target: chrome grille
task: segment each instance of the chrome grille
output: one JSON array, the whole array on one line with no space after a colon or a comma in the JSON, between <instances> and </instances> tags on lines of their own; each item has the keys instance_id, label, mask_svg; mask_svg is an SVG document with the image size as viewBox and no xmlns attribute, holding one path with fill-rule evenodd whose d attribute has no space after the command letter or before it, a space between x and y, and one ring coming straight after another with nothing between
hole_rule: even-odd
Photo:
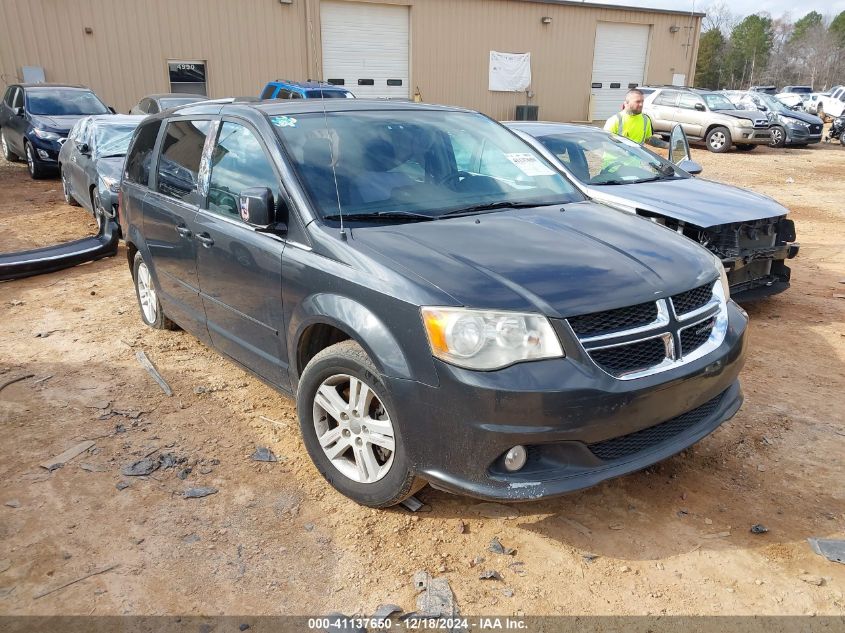
<instances>
[{"instance_id":1,"label":"chrome grille","mask_svg":"<svg viewBox=\"0 0 845 633\"><path fill-rule=\"evenodd\" d=\"M619 437L588 445L591 452L599 458L606 461L621 459L651 448L669 440L689 429L706 420L716 411L725 393L723 393L704 404L686 413L654 426Z\"/></svg>"},{"instance_id":2,"label":"chrome grille","mask_svg":"<svg viewBox=\"0 0 845 633\"><path fill-rule=\"evenodd\" d=\"M686 355L703 345L709 338L715 324L715 319L711 318L704 321L688 327L682 330L680 334L681 346L681 354Z\"/></svg>"},{"instance_id":3,"label":"chrome grille","mask_svg":"<svg viewBox=\"0 0 845 633\"><path fill-rule=\"evenodd\" d=\"M592 350L589 354L595 362L610 374L617 376L631 372L644 370L659 364L667 358L667 351L665 342L663 338L654 338L637 342L631 344Z\"/></svg>"},{"instance_id":4,"label":"chrome grille","mask_svg":"<svg viewBox=\"0 0 845 633\"><path fill-rule=\"evenodd\" d=\"M676 314L681 315L700 308L709 302L712 297L712 283L672 296L671 300Z\"/></svg>"},{"instance_id":5,"label":"chrome grille","mask_svg":"<svg viewBox=\"0 0 845 633\"><path fill-rule=\"evenodd\" d=\"M654 374L699 358L715 350L723 341L727 331L728 319L727 301L719 280L667 298L623 308L568 318L568 324L591 361L604 372L620 380L630 380Z\"/></svg>"},{"instance_id":6,"label":"chrome grille","mask_svg":"<svg viewBox=\"0 0 845 633\"><path fill-rule=\"evenodd\" d=\"M658 313L655 302L648 302L629 307L594 313L568 318L569 323L575 333L581 337L608 333L620 330L647 325L656 320Z\"/></svg>"}]
</instances>

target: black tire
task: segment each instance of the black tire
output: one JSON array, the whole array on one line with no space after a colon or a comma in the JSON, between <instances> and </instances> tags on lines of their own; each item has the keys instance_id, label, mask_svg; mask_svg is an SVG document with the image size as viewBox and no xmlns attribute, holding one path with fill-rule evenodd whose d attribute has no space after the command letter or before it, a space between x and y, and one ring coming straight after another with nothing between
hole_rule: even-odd
<instances>
[{"instance_id":1,"label":"black tire","mask_svg":"<svg viewBox=\"0 0 845 633\"><path fill-rule=\"evenodd\" d=\"M0 130L0 147L2 147L3 158L9 162L18 162L20 159L20 157L12 151L9 147L5 137L5 132L2 130Z\"/></svg>"},{"instance_id":2,"label":"black tire","mask_svg":"<svg viewBox=\"0 0 845 633\"><path fill-rule=\"evenodd\" d=\"M60 180L61 180L63 196L65 201L68 205L77 207L80 206L79 204L70 192L68 183L66 175L63 169L60 164Z\"/></svg>"},{"instance_id":3,"label":"black tire","mask_svg":"<svg viewBox=\"0 0 845 633\"><path fill-rule=\"evenodd\" d=\"M134 259L132 273L138 302L141 314L142 321L151 328L163 330L177 330L178 326L165 315L158 297L158 291L140 252L137 252ZM153 290L151 298L147 294L147 299L153 308L153 313L146 309L141 297L146 291L140 286L146 286Z\"/></svg>"},{"instance_id":4,"label":"black tire","mask_svg":"<svg viewBox=\"0 0 845 633\"><path fill-rule=\"evenodd\" d=\"M783 148L786 144L786 133L783 127L777 126L771 127L771 139L768 146L779 148Z\"/></svg>"},{"instance_id":5,"label":"black tire","mask_svg":"<svg viewBox=\"0 0 845 633\"><path fill-rule=\"evenodd\" d=\"M843 146L845 146L845 131L843 131L839 138L840 144Z\"/></svg>"},{"instance_id":6,"label":"black tire","mask_svg":"<svg viewBox=\"0 0 845 633\"><path fill-rule=\"evenodd\" d=\"M716 126L708 132L705 138L705 143L708 150L714 153L724 153L730 150L732 143L730 132L726 127L720 126Z\"/></svg>"},{"instance_id":7,"label":"black tire","mask_svg":"<svg viewBox=\"0 0 845 633\"><path fill-rule=\"evenodd\" d=\"M754 144L736 144L736 148L740 151L742 151L746 152L754 150L757 146Z\"/></svg>"},{"instance_id":8,"label":"black tire","mask_svg":"<svg viewBox=\"0 0 845 633\"><path fill-rule=\"evenodd\" d=\"M426 485L426 481L414 475L402 442L400 425L396 419L400 413L373 362L357 342L348 340L329 346L313 357L302 373L297 392L298 417L305 446L318 471L336 490L358 503L369 507L382 508L396 505ZM357 481L348 475L362 463L355 458L356 445L360 445L362 452L368 448L365 438L370 437L366 419L383 423L393 431L393 451L381 448L374 442L369 443L368 455L376 460L373 465L379 469L387 467L383 474L375 473L380 477L370 482ZM348 400L352 382L346 378L354 378L365 384L375 395L368 403L368 412L359 414L356 409L345 409L341 416L335 417L319 406L317 396L321 387L335 390L340 402L352 407ZM325 428L325 435L337 429L337 437L324 450L318 438L318 426ZM335 459L338 464L344 464L345 473L325 452L341 449Z\"/></svg>"},{"instance_id":9,"label":"black tire","mask_svg":"<svg viewBox=\"0 0 845 633\"><path fill-rule=\"evenodd\" d=\"M46 175L46 169L40 165L35 157L35 153L31 144L25 141L24 145L28 171L31 178L35 180L44 178Z\"/></svg>"}]
</instances>

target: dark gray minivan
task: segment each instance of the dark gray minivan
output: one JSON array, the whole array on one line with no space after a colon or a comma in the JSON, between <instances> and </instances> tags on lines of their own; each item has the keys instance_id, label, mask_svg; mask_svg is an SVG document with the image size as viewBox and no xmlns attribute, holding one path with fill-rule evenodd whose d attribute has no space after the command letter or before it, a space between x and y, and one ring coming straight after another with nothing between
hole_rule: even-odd
<instances>
[{"instance_id":1,"label":"dark gray minivan","mask_svg":"<svg viewBox=\"0 0 845 633\"><path fill-rule=\"evenodd\" d=\"M304 443L319 472L340 492L360 503L378 508L398 503L425 484L486 499L532 499L571 492L644 467L680 451L707 435L736 412L743 401L737 377L743 362L746 315L730 298L722 263L701 246L647 220L592 203L521 138L478 112L430 105L360 100L304 100L254 104L199 103L147 118L137 129L128 154L121 186L120 218L143 320L153 328L183 328L285 394L295 395Z\"/></svg>"}]
</instances>

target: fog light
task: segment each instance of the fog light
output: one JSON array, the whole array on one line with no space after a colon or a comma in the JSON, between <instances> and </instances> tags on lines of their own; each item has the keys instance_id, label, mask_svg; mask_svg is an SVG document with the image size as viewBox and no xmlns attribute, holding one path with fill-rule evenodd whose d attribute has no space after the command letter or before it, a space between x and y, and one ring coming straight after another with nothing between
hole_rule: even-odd
<instances>
[{"instance_id":1,"label":"fog light","mask_svg":"<svg viewBox=\"0 0 845 633\"><path fill-rule=\"evenodd\" d=\"M527 460L527 453L525 447L520 445L517 445L512 448L505 454L504 463L505 468L510 472L516 472L523 468Z\"/></svg>"},{"instance_id":2,"label":"fog light","mask_svg":"<svg viewBox=\"0 0 845 633\"><path fill-rule=\"evenodd\" d=\"M44 159L49 159L49 155L46 151L42 149L38 149L38 153L41 158Z\"/></svg>"}]
</instances>

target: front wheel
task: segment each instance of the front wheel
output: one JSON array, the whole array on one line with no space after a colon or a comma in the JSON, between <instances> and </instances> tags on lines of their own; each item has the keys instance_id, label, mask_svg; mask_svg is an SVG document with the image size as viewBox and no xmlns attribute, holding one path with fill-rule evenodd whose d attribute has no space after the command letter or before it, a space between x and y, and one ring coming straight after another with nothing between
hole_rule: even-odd
<instances>
[{"instance_id":1,"label":"front wheel","mask_svg":"<svg viewBox=\"0 0 845 633\"><path fill-rule=\"evenodd\" d=\"M26 142L25 145L25 151L28 171L32 179L40 179L44 177L46 173L46 171L37 161L35 157L35 151L30 143Z\"/></svg>"},{"instance_id":2,"label":"front wheel","mask_svg":"<svg viewBox=\"0 0 845 633\"><path fill-rule=\"evenodd\" d=\"M157 329L174 330L179 328L169 319L165 315L159 300L157 290L148 267L140 252L135 254L133 269L133 277L136 291L136 295L139 305L143 322L150 327Z\"/></svg>"},{"instance_id":3,"label":"front wheel","mask_svg":"<svg viewBox=\"0 0 845 633\"><path fill-rule=\"evenodd\" d=\"M425 485L425 481L415 476L403 445L398 423L399 411L372 361L357 342L347 340L328 347L315 355L303 371L297 392L297 408L302 435L307 451L321 475L342 494L362 505L381 508L398 504Z\"/></svg>"},{"instance_id":4,"label":"front wheel","mask_svg":"<svg viewBox=\"0 0 845 633\"><path fill-rule=\"evenodd\" d=\"M745 152L754 150L757 146L753 144L736 144L736 148L740 151L745 151Z\"/></svg>"},{"instance_id":5,"label":"front wheel","mask_svg":"<svg viewBox=\"0 0 845 633\"><path fill-rule=\"evenodd\" d=\"M726 127L718 126L708 132L705 138L705 143L709 151L716 153L723 153L728 151L732 144L730 132Z\"/></svg>"},{"instance_id":6,"label":"front wheel","mask_svg":"<svg viewBox=\"0 0 845 633\"><path fill-rule=\"evenodd\" d=\"M777 126L772 128L770 133L771 137L769 144L772 147L780 148L785 146L786 142L786 134L784 128Z\"/></svg>"}]
</instances>

